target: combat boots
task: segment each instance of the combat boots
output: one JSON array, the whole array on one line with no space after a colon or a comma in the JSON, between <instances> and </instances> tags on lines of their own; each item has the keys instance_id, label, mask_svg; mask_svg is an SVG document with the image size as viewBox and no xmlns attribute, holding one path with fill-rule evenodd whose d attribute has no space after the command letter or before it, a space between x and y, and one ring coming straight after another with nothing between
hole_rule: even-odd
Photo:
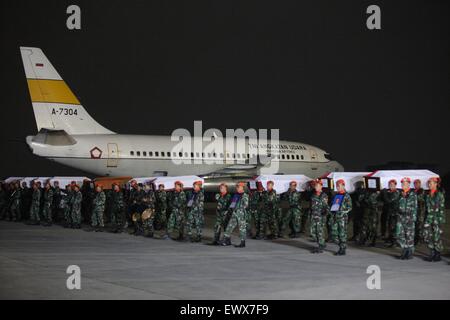
<instances>
[{"instance_id":1,"label":"combat boots","mask_svg":"<svg viewBox=\"0 0 450 320\"><path fill-rule=\"evenodd\" d=\"M425 261L432 262L434 261L435 251L433 248L430 252L430 255L424 259Z\"/></svg>"},{"instance_id":2,"label":"combat boots","mask_svg":"<svg viewBox=\"0 0 450 320\"><path fill-rule=\"evenodd\" d=\"M220 237L220 233L215 233L214 235L214 239L212 243L210 244L213 245L220 245L220 240L219 242Z\"/></svg>"},{"instance_id":3,"label":"combat boots","mask_svg":"<svg viewBox=\"0 0 450 320\"><path fill-rule=\"evenodd\" d=\"M223 246L229 246L231 245L231 241L230 237L224 237L224 238L221 244Z\"/></svg>"},{"instance_id":4,"label":"combat boots","mask_svg":"<svg viewBox=\"0 0 450 320\"><path fill-rule=\"evenodd\" d=\"M401 260L405 260L407 256L407 249L403 249L402 252L401 256L398 258Z\"/></svg>"},{"instance_id":5,"label":"combat boots","mask_svg":"<svg viewBox=\"0 0 450 320\"><path fill-rule=\"evenodd\" d=\"M241 240L241 241L239 245L235 245L236 248L244 248L245 246L245 240Z\"/></svg>"},{"instance_id":6,"label":"combat boots","mask_svg":"<svg viewBox=\"0 0 450 320\"><path fill-rule=\"evenodd\" d=\"M346 255L346 249L344 248L339 248L339 250L334 254L337 256L341 256Z\"/></svg>"},{"instance_id":7,"label":"combat boots","mask_svg":"<svg viewBox=\"0 0 450 320\"><path fill-rule=\"evenodd\" d=\"M313 249L312 252L313 253L323 253L324 246L320 245L319 246Z\"/></svg>"},{"instance_id":8,"label":"combat boots","mask_svg":"<svg viewBox=\"0 0 450 320\"><path fill-rule=\"evenodd\" d=\"M435 255L434 253L433 260L434 262L438 262L441 261L441 257L440 252L435 250Z\"/></svg>"}]
</instances>

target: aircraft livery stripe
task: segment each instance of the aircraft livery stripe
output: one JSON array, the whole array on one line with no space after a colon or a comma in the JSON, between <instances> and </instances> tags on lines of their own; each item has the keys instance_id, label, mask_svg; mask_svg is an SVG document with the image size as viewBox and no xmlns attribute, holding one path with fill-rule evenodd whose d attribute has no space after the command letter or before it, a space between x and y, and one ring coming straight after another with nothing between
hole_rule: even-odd
<instances>
[{"instance_id":1,"label":"aircraft livery stripe","mask_svg":"<svg viewBox=\"0 0 450 320\"><path fill-rule=\"evenodd\" d=\"M53 80L31 79L27 79L28 86L32 102L60 103L80 105L80 102L67 85L63 80Z\"/></svg>"}]
</instances>

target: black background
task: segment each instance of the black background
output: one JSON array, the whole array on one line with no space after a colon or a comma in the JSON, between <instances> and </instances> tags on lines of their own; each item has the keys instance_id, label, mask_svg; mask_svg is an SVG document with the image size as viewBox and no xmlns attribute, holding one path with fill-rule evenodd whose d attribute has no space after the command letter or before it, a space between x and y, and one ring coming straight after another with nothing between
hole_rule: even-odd
<instances>
[{"instance_id":1,"label":"black background","mask_svg":"<svg viewBox=\"0 0 450 320\"><path fill-rule=\"evenodd\" d=\"M49 176L78 174L78 171L32 156L24 143L24 136L37 133L19 50L20 45L40 47L92 116L107 128L120 133L153 134L170 134L176 128L193 129L193 120L203 120L203 128L279 128L282 139L308 143L325 149L348 170L363 170L369 165L380 165L390 161L404 161L426 165L444 175L450 171L448 135L449 117L449 13L449 1L209 1L60 1L1 0L1 23L0 162L0 176ZM366 28L366 7L374 3L381 7L382 30L371 31ZM74 3L81 7L82 29L73 31L66 28L66 7Z\"/></svg>"}]
</instances>

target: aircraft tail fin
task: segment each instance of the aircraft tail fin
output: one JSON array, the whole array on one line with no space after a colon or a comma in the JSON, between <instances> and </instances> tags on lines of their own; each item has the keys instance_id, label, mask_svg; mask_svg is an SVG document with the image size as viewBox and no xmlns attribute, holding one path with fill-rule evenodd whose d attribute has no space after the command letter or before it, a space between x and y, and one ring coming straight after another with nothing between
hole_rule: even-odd
<instances>
[{"instance_id":1,"label":"aircraft tail fin","mask_svg":"<svg viewBox=\"0 0 450 320\"><path fill-rule=\"evenodd\" d=\"M97 122L89 115L80 102L46 57L40 48L24 47L20 47L21 54L24 67L38 131L42 129L59 130L63 130L70 134L112 134L113 132L105 128Z\"/></svg>"}]
</instances>

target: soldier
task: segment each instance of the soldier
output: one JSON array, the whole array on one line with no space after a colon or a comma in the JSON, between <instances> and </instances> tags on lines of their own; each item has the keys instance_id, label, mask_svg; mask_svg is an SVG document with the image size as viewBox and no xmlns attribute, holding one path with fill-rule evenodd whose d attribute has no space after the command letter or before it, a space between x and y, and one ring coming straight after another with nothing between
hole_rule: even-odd
<instances>
[{"instance_id":1,"label":"soldier","mask_svg":"<svg viewBox=\"0 0 450 320\"><path fill-rule=\"evenodd\" d=\"M30 187L27 185L26 181L22 181L21 201L21 209L22 219L27 220L29 219L29 213L31 202L31 195L32 193L31 184Z\"/></svg>"},{"instance_id":2,"label":"soldier","mask_svg":"<svg viewBox=\"0 0 450 320\"><path fill-rule=\"evenodd\" d=\"M279 214L279 205L278 207L279 200L275 190L273 189L274 183L273 181L267 181L267 189L262 193L263 213L261 217L261 225L260 236L262 236L266 239L277 239L279 231L277 221ZM266 230L268 226L270 231L270 236L266 236Z\"/></svg>"},{"instance_id":3,"label":"soldier","mask_svg":"<svg viewBox=\"0 0 450 320\"><path fill-rule=\"evenodd\" d=\"M324 225L325 220L326 222L326 217L329 213L330 209L328 205L328 197L326 193L322 189L323 185L321 179L316 179L313 184L315 191L311 196L311 207L310 221L311 225L310 228L310 232L312 236L318 243L318 247L311 252L316 253L322 253L325 246L325 241L323 233Z\"/></svg>"},{"instance_id":4,"label":"soldier","mask_svg":"<svg viewBox=\"0 0 450 320\"><path fill-rule=\"evenodd\" d=\"M104 219L103 217L105 209L106 196L101 185L97 185L95 189L95 194L93 200L91 222L92 227L93 227L95 232L102 232L104 228Z\"/></svg>"},{"instance_id":5,"label":"soldier","mask_svg":"<svg viewBox=\"0 0 450 320\"><path fill-rule=\"evenodd\" d=\"M402 249L402 253L399 259L405 260L412 259L414 250L415 223L417 215L417 196L410 188L411 179L407 177L401 179L402 189L398 202L398 214L396 228L396 237L400 246Z\"/></svg>"},{"instance_id":6,"label":"soldier","mask_svg":"<svg viewBox=\"0 0 450 320\"><path fill-rule=\"evenodd\" d=\"M283 220L281 231L281 235L282 237L287 227L290 227L291 231L292 232L288 235L292 238L297 238L300 231L301 207L300 201L301 195L297 190L297 181L291 181L289 189L286 195L289 206L289 208Z\"/></svg>"},{"instance_id":7,"label":"soldier","mask_svg":"<svg viewBox=\"0 0 450 320\"><path fill-rule=\"evenodd\" d=\"M240 239L240 244L234 247L242 248L245 247L246 233L246 213L248 206L249 202L249 198L248 194L244 192L245 182L239 182L236 186L236 192L233 196L230 204L229 209L232 210L232 214L224 235L224 239L222 245L227 246L231 245L231 234L237 225L239 229Z\"/></svg>"},{"instance_id":8,"label":"soldier","mask_svg":"<svg viewBox=\"0 0 450 320\"><path fill-rule=\"evenodd\" d=\"M70 206L72 194L73 194L72 188L72 184L67 184L69 185L66 185L65 191L66 192L62 193L62 198L59 206L63 213L64 217L64 223L62 227L67 228L71 227L73 222L71 218L71 206Z\"/></svg>"},{"instance_id":9,"label":"soldier","mask_svg":"<svg viewBox=\"0 0 450 320\"><path fill-rule=\"evenodd\" d=\"M361 233L362 227L362 222L364 214L363 208L365 204L363 204L365 192L362 182L357 184L355 191L352 195L352 203L354 204L349 218L352 222L353 229L351 241L359 241Z\"/></svg>"},{"instance_id":10,"label":"soldier","mask_svg":"<svg viewBox=\"0 0 450 320\"><path fill-rule=\"evenodd\" d=\"M362 223L361 235L359 241L359 245L365 245L367 242L369 246L375 246L376 244L378 229L379 212L379 208L380 192L375 190L366 190L361 201L363 210Z\"/></svg>"},{"instance_id":11,"label":"soldier","mask_svg":"<svg viewBox=\"0 0 450 320\"><path fill-rule=\"evenodd\" d=\"M163 229L167 229L167 222L168 218L167 213L167 193L166 193L164 184L161 184L158 186L158 190L155 195L156 197L156 206L155 211L156 209L155 215L156 213L155 219L156 229L158 230Z\"/></svg>"},{"instance_id":12,"label":"soldier","mask_svg":"<svg viewBox=\"0 0 450 320\"><path fill-rule=\"evenodd\" d=\"M254 237L252 238L259 240L263 238L260 233L261 231L261 220L262 210L260 210L260 206L262 195L263 188L258 183L256 191L255 189L250 192L249 199L249 208L248 213L253 221L255 226L256 233ZM231 196L230 194L230 198L231 200Z\"/></svg>"},{"instance_id":13,"label":"soldier","mask_svg":"<svg viewBox=\"0 0 450 320\"><path fill-rule=\"evenodd\" d=\"M131 206L132 221L134 226L134 230L132 233L137 236L137 235L141 235L143 234L143 230L142 219L141 215L144 209L143 208L143 203L142 201L145 193L143 189L143 185L141 183L137 183L135 186L135 190L133 193L133 197L132 201Z\"/></svg>"},{"instance_id":14,"label":"soldier","mask_svg":"<svg viewBox=\"0 0 450 320\"><path fill-rule=\"evenodd\" d=\"M45 184L43 196L44 200L43 203L43 207L42 211L43 221L42 225L45 226L51 226L52 224L52 216L53 196L53 190L52 190L50 182L47 181Z\"/></svg>"},{"instance_id":15,"label":"soldier","mask_svg":"<svg viewBox=\"0 0 450 320\"><path fill-rule=\"evenodd\" d=\"M417 178L414 182L414 192L416 193L417 197L418 207L417 214L417 218L415 224L415 234L414 245L416 246L422 241L423 237L423 226L425 214L425 193L422 187L421 186L421 180Z\"/></svg>"},{"instance_id":16,"label":"soldier","mask_svg":"<svg viewBox=\"0 0 450 320\"><path fill-rule=\"evenodd\" d=\"M10 220L15 222L21 220L21 190L20 183L16 181L13 185L13 192L11 196L10 215Z\"/></svg>"},{"instance_id":17,"label":"soldier","mask_svg":"<svg viewBox=\"0 0 450 320\"><path fill-rule=\"evenodd\" d=\"M389 190L383 190L383 200L384 204L383 206L383 210L385 217L386 222L383 223L387 224L387 229L388 235L385 241L385 247L392 247L395 242L395 237L394 239L395 233L396 223L398 212L398 202L400 197L400 193L397 189L397 180L393 179L389 181ZM382 226L382 236L383 234L383 224Z\"/></svg>"},{"instance_id":18,"label":"soldier","mask_svg":"<svg viewBox=\"0 0 450 320\"><path fill-rule=\"evenodd\" d=\"M113 231L115 233L122 233L124 230L126 221L125 212L126 209L122 191L120 187L117 183L112 184L113 191L111 195L111 215L114 222L114 226Z\"/></svg>"},{"instance_id":19,"label":"soldier","mask_svg":"<svg viewBox=\"0 0 450 320\"><path fill-rule=\"evenodd\" d=\"M352 201L350 195L346 192L345 187L345 182L343 179L339 179L336 184L338 190L337 194L333 199L339 199L338 196L343 196L340 205L332 206L333 211L329 210L332 212L332 233L334 238L336 239L339 246L339 250L336 253L338 256L346 254L347 241L347 237L348 215L352 208Z\"/></svg>"},{"instance_id":20,"label":"soldier","mask_svg":"<svg viewBox=\"0 0 450 320\"><path fill-rule=\"evenodd\" d=\"M214 196L217 202L216 213L216 219L214 227L214 240L211 245L220 245L220 236L221 230L225 231L229 220L228 216L229 210L228 212L231 199L231 195L228 193L228 189L226 184L222 183L219 187L219 193Z\"/></svg>"},{"instance_id":21,"label":"soldier","mask_svg":"<svg viewBox=\"0 0 450 320\"><path fill-rule=\"evenodd\" d=\"M195 181L193 185L193 190L188 198L187 205L187 221L188 241L195 242L201 242L202 238L202 229L204 222L204 218L203 214L204 208L204 195L201 189L202 181ZM196 238L192 237L194 228L196 231Z\"/></svg>"},{"instance_id":22,"label":"soldier","mask_svg":"<svg viewBox=\"0 0 450 320\"><path fill-rule=\"evenodd\" d=\"M82 195L81 211L82 219L87 223L91 222L90 221L91 216L92 212L92 207L93 191L92 189L90 180L86 179L84 179L80 191Z\"/></svg>"},{"instance_id":23,"label":"soldier","mask_svg":"<svg viewBox=\"0 0 450 320\"><path fill-rule=\"evenodd\" d=\"M62 217L61 216L60 204L62 199L60 186L59 185L59 181L54 181L53 184L53 202L52 207L53 219L56 223L57 222L61 221Z\"/></svg>"},{"instance_id":24,"label":"soldier","mask_svg":"<svg viewBox=\"0 0 450 320\"><path fill-rule=\"evenodd\" d=\"M170 205L172 209L171 208L171 213L169 218L167 230L167 237L176 229L179 235L175 240L183 240L184 236L185 211L186 201L186 195L183 190L183 186L180 181L176 181L174 185L175 185L175 190L172 192L171 197Z\"/></svg>"},{"instance_id":25,"label":"soldier","mask_svg":"<svg viewBox=\"0 0 450 320\"><path fill-rule=\"evenodd\" d=\"M72 187L73 191L70 201L71 212L70 215L72 224L71 227L75 229L80 229L81 227L81 211L83 196L80 190L80 187L76 184L75 183Z\"/></svg>"},{"instance_id":26,"label":"soldier","mask_svg":"<svg viewBox=\"0 0 450 320\"><path fill-rule=\"evenodd\" d=\"M39 186L37 183L33 183L32 188L33 189L31 205L30 210L30 218L31 224L36 225L40 224L40 218L39 211L40 213L41 195L41 189L40 191Z\"/></svg>"},{"instance_id":27,"label":"soldier","mask_svg":"<svg viewBox=\"0 0 450 320\"><path fill-rule=\"evenodd\" d=\"M0 182L0 220L3 220L4 218L5 206L6 208L7 202L7 194L3 183Z\"/></svg>"},{"instance_id":28,"label":"soldier","mask_svg":"<svg viewBox=\"0 0 450 320\"><path fill-rule=\"evenodd\" d=\"M156 200L155 194L152 188L151 184L146 184L144 187L144 191L142 199L143 212L142 215L142 224L144 236L149 237L153 237L154 233L155 208ZM168 238L165 235L164 238Z\"/></svg>"},{"instance_id":29,"label":"soldier","mask_svg":"<svg viewBox=\"0 0 450 320\"><path fill-rule=\"evenodd\" d=\"M439 191L438 188L439 178L432 178L428 180L429 190L425 197L425 206L426 210L423 228L423 233L424 241L430 250L430 255L425 259L428 261L440 261L441 259L440 253L442 252L443 248L441 237L442 232L442 226L445 222L445 198L443 192Z\"/></svg>"}]
</instances>

